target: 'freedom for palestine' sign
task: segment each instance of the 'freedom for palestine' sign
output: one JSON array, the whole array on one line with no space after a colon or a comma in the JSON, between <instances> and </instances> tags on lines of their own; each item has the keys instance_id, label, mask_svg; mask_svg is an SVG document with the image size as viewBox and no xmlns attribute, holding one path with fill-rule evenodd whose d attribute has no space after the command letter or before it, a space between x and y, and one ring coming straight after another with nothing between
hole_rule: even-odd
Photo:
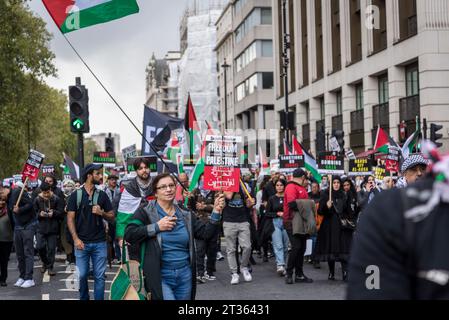
<instances>
[{"instance_id":1,"label":"'freedom for palestine' sign","mask_svg":"<svg viewBox=\"0 0 449 320\"><path fill-rule=\"evenodd\" d=\"M239 160L240 156L242 139L240 136L226 136L206 135L206 150L204 176L204 187L206 190L219 191L228 191L239 192L240 166Z\"/></svg>"}]
</instances>

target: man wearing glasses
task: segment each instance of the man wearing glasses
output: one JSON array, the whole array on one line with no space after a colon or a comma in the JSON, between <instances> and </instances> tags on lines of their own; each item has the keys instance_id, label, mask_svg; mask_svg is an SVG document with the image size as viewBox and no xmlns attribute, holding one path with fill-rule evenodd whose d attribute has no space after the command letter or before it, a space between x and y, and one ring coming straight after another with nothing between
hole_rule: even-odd
<instances>
[{"instance_id":1,"label":"man wearing glasses","mask_svg":"<svg viewBox=\"0 0 449 320\"><path fill-rule=\"evenodd\" d=\"M399 180L397 184L397 188L404 188L414 183L418 180L424 177L427 169L428 164L428 160L427 160L420 154L412 154L406 159L404 161L401 167L402 176Z\"/></svg>"}]
</instances>

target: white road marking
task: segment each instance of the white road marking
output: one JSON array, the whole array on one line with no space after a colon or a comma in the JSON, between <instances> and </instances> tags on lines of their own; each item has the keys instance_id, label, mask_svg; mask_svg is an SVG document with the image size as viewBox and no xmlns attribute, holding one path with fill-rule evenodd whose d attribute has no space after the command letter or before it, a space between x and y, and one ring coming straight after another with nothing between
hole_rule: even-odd
<instances>
[{"instance_id":1,"label":"white road marking","mask_svg":"<svg viewBox=\"0 0 449 320\"><path fill-rule=\"evenodd\" d=\"M43 277L43 281L41 282L46 283L50 282L50 277L48 273L49 272L45 272L44 276Z\"/></svg>"},{"instance_id":2,"label":"white road marking","mask_svg":"<svg viewBox=\"0 0 449 320\"><path fill-rule=\"evenodd\" d=\"M58 281L65 282L71 282L75 279L61 279ZM105 283L112 283L112 280L105 280ZM94 280L88 280L89 283L94 283Z\"/></svg>"},{"instance_id":3,"label":"white road marking","mask_svg":"<svg viewBox=\"0 0 449 320\"><path fill-rule=\"evenodd\" d=\"M58 291L67 292L79 292L79 290L77 289L69 289L65 288L67 289L58 289ZM89 292L93 293L94 291L93 289L89 289ZM105 290L105 293L110 293L110 290Z\"/></svg>"},{"instance_id":4,"label":"white road marking","mask_svg":"<svg viewBox=\"0 0 449 320\"><path fill-rule=\"evenodd\" d=\"M74 274L74 271L59 271L56 273L61 274ZM106 275L114 275L118 272L105 272Z\"/></svg>"},{"instance_id":5,"label":"white road marking","mask_svg":"<svg viewBox=\"0 0 449 320\"><path fill-rule=\"evenodd\" d=\"M50 300L49 294L42 294L42 300Z\"/></svg>"}]
</instances>

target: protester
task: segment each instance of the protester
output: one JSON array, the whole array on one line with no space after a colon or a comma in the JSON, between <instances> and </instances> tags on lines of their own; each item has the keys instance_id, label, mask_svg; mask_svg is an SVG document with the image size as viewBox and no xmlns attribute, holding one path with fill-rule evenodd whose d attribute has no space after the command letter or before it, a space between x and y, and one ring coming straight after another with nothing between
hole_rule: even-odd
<instances>
[{"instance_id":1,"label":"protester","mask_svg":"<svg viewBox=\"0 0 449 320\"><path fill-rule=\"evenodd\" d=\"M384 190L384 191L393 189L395 186L395 180L390 176L386 177L384 177L382 186L382 190Z\"/></svg>"},{"instance_id":2,"label":"protester","mask_svg":"<svg viewBox=\"0 0 449 320\"><path fill-rule=\"evenodd\" d=\"M7 204L7 196L3 189L0 193L0 287L6 287L7 285L6 281L8 276L8 264L11 251L13 243L13 226L11 213L8 209Z\"/></svg>"},{"instance_id":3,"label":"protester","mask_svg":"<svg viewBox=\"0 0 449 320\"><path fill-rule=\"evenodd\" d=\"M49 175L46 175L43 182L47 183L49 185L52 192L54 194L61 199L65 198L64 197L64 194L60 188L58 188L57 183L56 177L52 174L47 174ZM41 192L41 188L39 187L33 191L32 196L33 201Z\"/></svg>"},{"instance_id":4,"label":"protester","mask_svg":"<svg viewBox=\"0 0 449 320\"><path fill-rule=\"evenodd\" d=\"M19 272L19 278L14 286L24 288L29 288L35 286L35 283L33 278L34 258L34 247L33 242L38 223L33 206L33 202L28 192L29 188L28 183L24 185L24 184L20 182L16 184L16 188L12 192L9 204L9 208L13 212L14 226L14 246L18 262ZM16 205L20 195L23 186L24 190L18 206Z\"/></svg>"},{"instance_id":5,"label":"protester","mask_svg":"<svg viewBox=\"0 0 449 320\"><path fill-rule=\"evenodd\" d=\"M176 183L174 178L168 174L160 174L152 180L152 188L155 192L156 201L150 201L147 205L136 212L126 229L125 240L134 246L144 246L143 270L146 292L150 295L152 300L194 300L196 291L196 263L194 239L208 240L217 232L224 204L223 196L215 198L213 212L208 223L204 223L197 219L191 211L185 211L175 204Z\"/></svg>"},{"instance_id":6,"label":"protester","mask_svg":"<svg viewBox=\"0 0 449 320\"><path fill-rule=\"evenodd\" d=\"M204 283L208 280L216 280L214 273L216 270L216 259L218 248L218 238L220 233L220 229L217 229L215 233L208 239L196 239L195 242L196 246L197 270L197 279L198 283ZM204 223L208 222L213 211L216 196L215 192L204 189L204 175L201 175L197 188L193 191L188 204L189 209L194 212L197 218ZM204 262L207 255L207 263ZM206 265L206 271L205 268L205 263Z\"/></svg>"},{"instance_id":7,"label":"protester","mask_svg":"<svg viewBox=\"0 0 449 320\"><path fill-rule=\"evenodd\" d=\"M319 202L321 197L320 184L316 181L312 181L311 184L311 190L308 194L309 199L313 200L315 202L316 206L317 213L315 217L316 221L317 232L319 231L323 218L323 217L318 214L319 206ZM312 253L308 262L313 264L314 268L319 269L321 268L319 260L315 258L316 245L317 237L317 233L313 234L310 238L312 241Z\"/></svg>"},{"instance_id":8,"label":"protester","mask_svg":"<svg viewBox=\"0 0 449 320\"><path fill-rule=\"evenodd\" d=\"M48 270L48 274L52 276L56 275L54 268L57 240L58 235L60 231L60 222L63 218L64 212L64 200L60 198L52 191L51 187L47 182L43 182L40 187L40 192L34 200L34 209L38 217L39 224L36 236L37 240L37 249L42 262L41 272L44 273Z\"/></svg>"},{"instance_id":9,"label":"protester","mask_svg":"<svg viewBox=\"0 0 449 320\"><path fill-rule=\"evenodd\" d=\"M266 211L266 217L270 218L266 225L271 224L269 229L271 234L274 252L276 258L277 272L280 276L286 276L286 268L285 268L288 251L288 244L289 242L287 233L283 226L284 204L284 191L287 183L286 180L280 179L275 182L276 194L269 198Z\"/></svg>"},{"instance_id":10,"label":"protester","mask_svg":"<svg viewBox=\"0 0 449 320\"><path fill-rule=\"evenodd\" d=\"M352 238L353 230L347 229L342 226L341 219L352 219L351 212L348 208L348 199L343 190L340 177L334 176L332 179L332 197L330 198L329 192L322 192L322 195L319 206L319 212L324 218L318 233L316 256L321 261L327 261L329 266L329 280L335 280L335 262L338 261L341 263L343 276L342 277L345 282L348 276L347 266Z\"/></svg>"},{"instance_id":11,"label":"protester","mask_svg":"<svg viewBox=\"0 0 449 320\"><path fill-rule=\"evenodd\" d=\"M63 219L61 222L61 243L65 253L66 253L66 264L74 264L75 262L74 250L73 245L73 241L67 226L67 209L66 211L68 199L70 195L75 189L75 183L72 179L67 179L63 181L63 188L62 190L64 194L64 212Z\"/></svg>"},{"instance_id":12,"label":"protester","mask_svg":"<svg viewBox=\"0 0 449 320\"><path fill-rule=\"evenodd\" d=\"M374 198L377 195L381 192L380 188L378 188L375 182L375 177L372 175L370 175L365 177L364 182L364 187L362 187L362 189L358 194L358 202L361 209L362 212L367 206Z\"/></svg>"},{"instance_id":13,"label":"protester","mask_svg":"<svg viewBox=\"0 0 449 320\"><path fill-rule=\"evenodd\" d=\"M84 167L82 176L84 183L83 187L70 195L67 207L67 212L68 227L74 242L76 260L76 264L79 274L79 284L80 300L89 300L88 276L90 259L92 260L94 280L94 296L95 300L104 300L105 282L105 276L107 257L106 230L103 222L103 218L109 221L114 221L114 214L111 203L105 192L97 189L96 186L101 184L102 176L102 165L89 164Z\"/></svg>"},{"instance_id":14,"label":"protester","mask_svg":"<svg viewBox=\"0 0 449 320\"><path fill-rule=\"evenodd\" d=\"M116 225L114 221L114 223L108 222L107 239L108 237L108 260L112 263L111 259L116 263L120 263L121 255L120 251L120 247L116 238ZM109 199L111 203L114 203L114 199L119 196L120 190L117 184L118 176L112 174L107 177L107 183L104 190ZM114 214L116 214L116 210L114 210Z\"/></svg>"},{"instance_id":15,"label":"protester","mask_svg":"<svg viewBox=\"0 0 449 320\"><path fill-rule=\"evenodd\" d=\"M189 178L187 174L185 173L181 173L177 176L181 184L178 183L176 188L176 192L175 201L177 202L178 206L184 206L184 203L186 196L189 196L188 192L185 191L189 189Z\"/></svg>"},{"instance_id":16,"label":"protester","mask_svg":"<svg viewBox=\"0 0 449 320\"><path fill-rule=\"evenodd\" d=\"M449 264L447 245L449 238L448 230L449 226L449 201L448 197L449 181L449 155L439 155L436 147L421 143L426 155L432 158L433 165L429 168L430 172L413 184L404 189L393 189L379 195L366 209L359 222L349 265L350 274L347 295L347 299L396 300L446 300L449 296L448 276Z\"/></svg>"},{"instance_id":17,"label":"protester","mask_svg":"<svg viewBox=\"0 0 449 320\"><path fill-rule=\"evenodd\" d=\"M232 275L231 278L231 284L235 285L239 283L240 279L238 272L237 258L235 253L237 249L236 243L237 239L242 251L242 257L240 267L240 269L246 282L252 281L252 277L248 269L249 260L251 255L251 239L249 217L249 210L254 207L256 201L252 198L248 198L243 192L225 192L226 205L223 210L223 227L227 250L227 257L230 270Z\"/></svg>"},{"instance_id":18,"label":"protester","mask_svg":"<svg viewBox=\"0 0 449 320\"><path fill-rule=\"evenodd\" d=\"M256 203L255 207L258 213L258 224L257 228L259 244L258 245L260 256L262 256L263 262L268 262L268 258L269 238L271 238L271 232L267 237L262 234L265 228L265 222L267 221L265 213L266 212L266 208L268 201L263 201L263 193L267 185L271 180L271 176L264 176L264 177L260 185L260 189L257 193L256 198ZM262 254L261 249L263 250L263 256ZM271 225L271 218L270 223Z\"/></svg>"},{"instance_id":19,"label":"protester","mask_svg":"<svg viewBox=\"0 0 449 320\"><path fill-rule=\"evenodd\" d=\"M150 160L147 158L137 158L134 160L133 167L137 174L136 178L123 182L122 191L119 196L115 200L118 205L116 221L116 236L120 244L126 227L135 212L141 207L145 206L152 198L151 179Z\"/></svg>"},{"instance_id":20,"label":"protester","mask_svg":"<svg viewBox=\"0 0 449 320\"><path fill-rule=\"evenodd\" d=\"M307 182L306 172L302 169L296 169L293 173L293 180L288 183L285 189L284 202L284 211L283 218L284 226L287 232L291 246L291 250L288 256L286 275L286 284L293 284L293 271L295 271L295 282L306 283L310 283L314 281L305 275L303 270L304 254L306 249L307 235L293 234L292 223L294 216L294 212L298 209L296 201L301 199L308 200L308 195L305 186Z\"/></svg>"},{"instance_id":21,"label":"protester","mask_svg":"<svg viewBox=\"0 0 449 320\"><path fill-rule=\"evenodd\" d=\"M399 180L397 184L397 188L404 188L411 184L415 183L418 180L424 177L428 164L428 160L424 159L422 155L418 154L414 154L405 159L401 167L401 172L402 176Z\"/></svg>"}]
</instances>

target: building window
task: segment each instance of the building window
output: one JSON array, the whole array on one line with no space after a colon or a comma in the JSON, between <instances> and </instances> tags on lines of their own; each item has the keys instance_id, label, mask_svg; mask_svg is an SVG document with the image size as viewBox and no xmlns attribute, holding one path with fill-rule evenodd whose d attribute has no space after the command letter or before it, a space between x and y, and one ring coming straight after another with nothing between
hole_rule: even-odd
<instances>
[{"instance_id":1,"label":"building window","mask_svg":"<svg viewBox=\"0 0 449 320\"><path fill-rule=\"evenodd\" d=\"M324 98L320 98L320 119L323 120L325 119L325 105Z\"/></svg>"},{"instance_id":2,"label":"building window","mask_svg":"<svg viewBox=\"0 0 449 320\"><path fill-rule=\"evenodd\" d=\"M236 72L239 72L255 59L257 58L257 51L256 42L254 42L247 48L246 48L244 52L235 60L236 62Z\"/></svg>"},{"instance_id":3,"label":"building window","mask_svg":"<svg viewBox=\"0 0 449 320\"><path fill-rule=\"evenodd\" d=\"M352 63L359 62L362 58L362 39L361 16L361 7L360 0L350 0L350 14L351 33L350 31L351 37L351 57Z\"/></svg>"},{"instance_id":4,"label":"building window","mask_svg":"<svg viewBox=\"0 0 449 320\"><path fill-rule=\"evenodd\" d=\"M273 44L271 40L263 40L262 42L261 40L262 48L262 57L273 57Z\"/></svg>"},{"instance_id":5,"label":"building window","mask_svg":"<svg viewBox=\"0 0 449 320\"><path fill-rule=\"evenodd\" d=\"M355 88L356 92L356 110L362 110L364 106L363 91L363 84L359 84L358 86L357 84Z\"/></svg>"},{"instance_id":6,"label":"building window","mask_svg":"<svg viewBox=\"0 0 449 320\"><path fill-rule=\"evenodd\" d=\"M389 90L388 77L386 74L385 76L379 77L378 83L379 97L379 104L383 104L388 103L389 99Z\"/></svg>"},{"instance_id":7,"label":"building window","mask_svg":"<svg viewBox=\"0 0 449 320\"><path fill-rule=\"evenodd\" d=\"M262 8L261 11L261 24L264 25L271 25L272 23L272 12L271 8Z\"/></svg>"},{"instance_id":8,"label":"building window","mask_svg":"<svg viewBox=\"0 0 449 320\"><path fill-rule=\"evenodd\" d=\"M237 102L242 100L247 96L251 95L253 93L258 89L258 74L256 73L242 83L236 87L236 98Z\"/></svg>"},{"instance_id":9,"label":"building window","mask_svg":"<svg viewBox=\"0 0 449 320\"><path fill-rule=\"evenodd\" d=\"M332 48L333 70L335 72L341 70L341 45L340 40L341 42L340 35L340 11L339 0L332 0L331 3L332 37Z\"/></svg>"},{"instance_id":10,"label":"building window","mask_svg":"<svg viewBox=\"0 0 449 320\"><path fill-rule=\"evenodd\" d=\"M375 28L373 31L373 49L375 53L387 48L387 33L386 10L386 0L373 0L372 5L378 8L380 16L379 18L380 22L379 29Z\"/></svg>"},{"instance_id":11,"label":"building window","mask_svg":"<svg viewBox=\"0 0 449 320\"><path fill-rule=\"evenodd\" d=\"M416 0L399 0L399 7L400 39L398 40L403 40L409 37L411 37L417 34L417 13Z\"/></svg>"},{"instance_id":12,"label":"building window","mask_svg":"<svg viewBox=\"0 0 449 320\"><path fill-rule=\"evenodd\" d=\"M341 115L343 114L342 107L342 92L340 91L336 93L336 101L337 111L337 115Z\"/></svg>"},{"instance_id":13,"label":"building window","mask_svg":"<svg viewBox=\"0 0 449 320\"><path fill-rule=\"evenodd\" d=\"M418 65L415 64L406 68L406 93L407 97L413 96L419 94L419 76Z\"/></svg>"},{"instance_id":14,"label":"building window","mask_svg":"<svg viewBox=\"0 0 449 320\"><path fill-rule=\"evenodd\" d=\"M274 86L273 73L271 72L266 72L262 73L262 88L265 89L272 89Z\"/></svg>"},{"instance_id":15,"label":"building window","mask_svg":"<svg viewBox=\"0 0 449 320\"><path fill-rule=\"evenodd\" d=\"M321 79L323 76L323 36L322 17L322 13L321 0L315 0L315 15L316 45L316 69L317 67L316 75L316 79Z\"/></svg>"}]
</instances>

